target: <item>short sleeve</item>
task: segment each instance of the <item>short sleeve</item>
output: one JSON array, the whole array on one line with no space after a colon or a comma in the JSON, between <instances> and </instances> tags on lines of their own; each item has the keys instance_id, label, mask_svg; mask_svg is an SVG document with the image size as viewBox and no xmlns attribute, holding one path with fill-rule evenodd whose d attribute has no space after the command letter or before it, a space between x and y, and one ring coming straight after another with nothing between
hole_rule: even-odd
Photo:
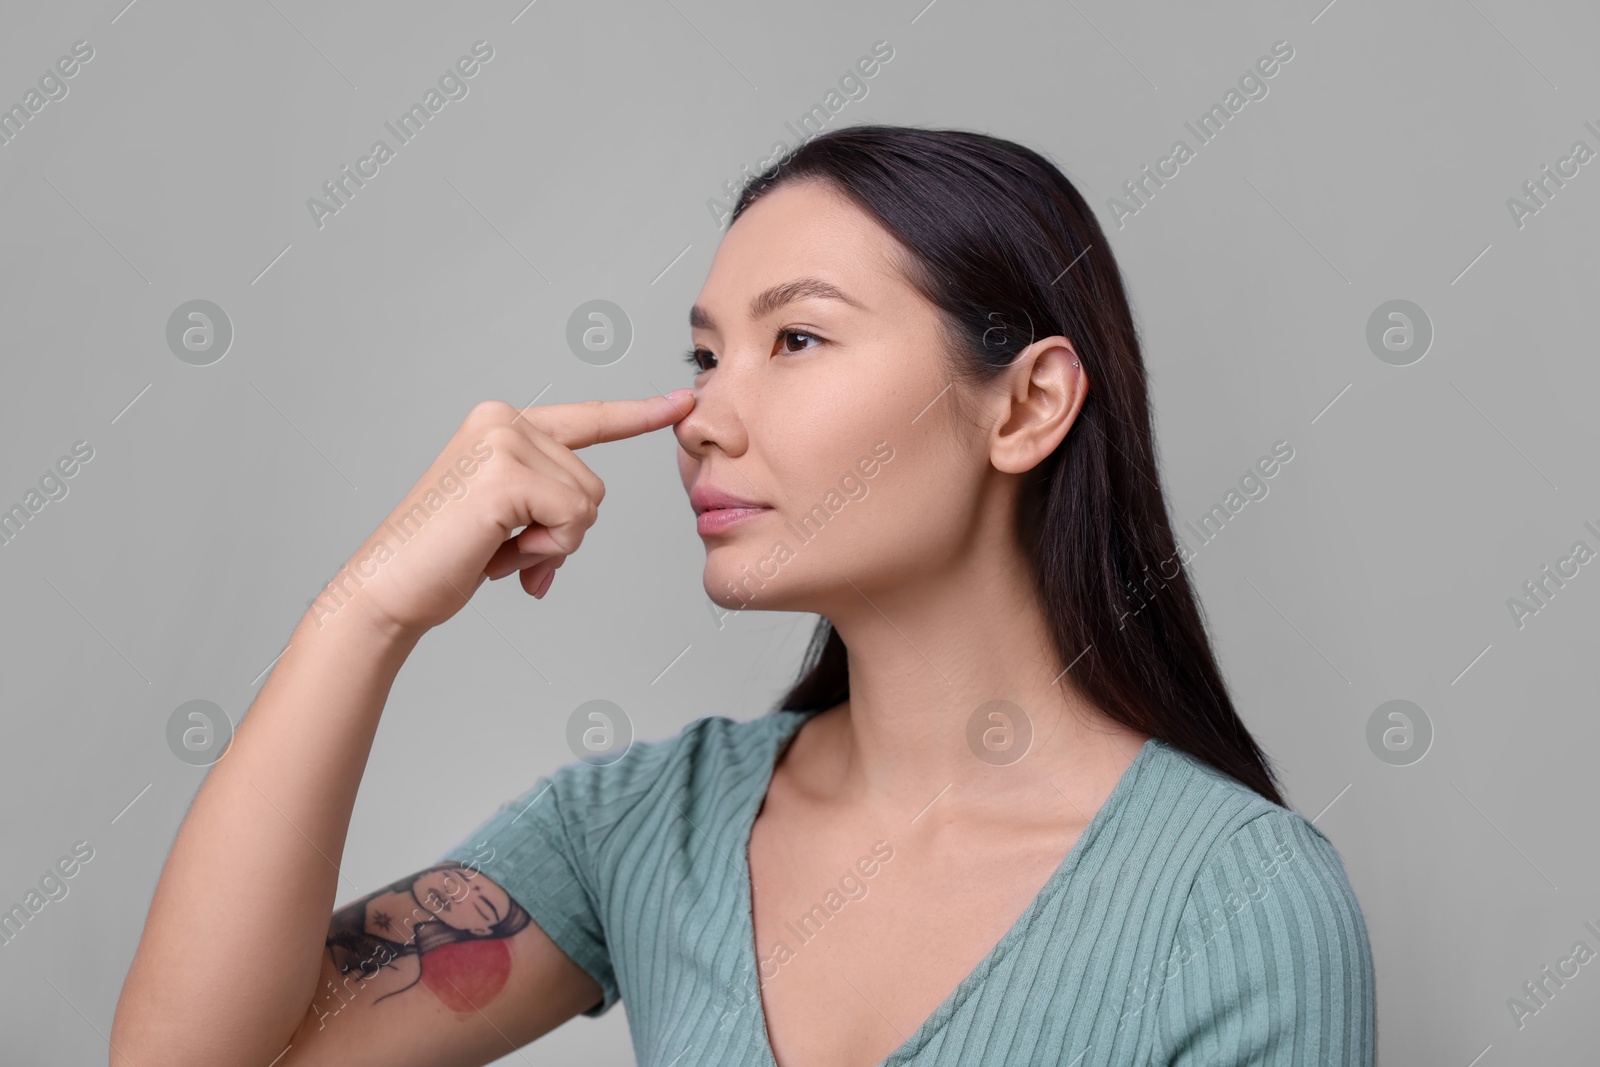
<instances>
[{"instance_id":1,"label":"short sleeve","mask_svg":"<svg viewBox=\"0 0 1600 1067\"><path fill-rule=\"evenodd\" d=\"M609 1011L621 997L604 930L596 868L587 844L592 838L582 829L585 791L594 788L593 776L602 768L579 762L564 766L494 812L441 858L482 872L507 891L552 941L600 985L604 1000L581 1014L595 1018Z\"/></svg>"},{"instance_id":2,"label":"short sleeve","mask_svg":"<svg viewBox=\"0 0 1600 1067\"><path fill-rule=\"evenodd\" d=\"M1197 873L1186 900L1174 946L1159 976L1157 1063L1167 1067L1227 1064L1231 1067L1371 1067L1375 1061L1375 985L1370 945L1361 909L1334 845L1302 815L1276 806L1246 821L1225 838Z\"/></svg>"}]
</instances>

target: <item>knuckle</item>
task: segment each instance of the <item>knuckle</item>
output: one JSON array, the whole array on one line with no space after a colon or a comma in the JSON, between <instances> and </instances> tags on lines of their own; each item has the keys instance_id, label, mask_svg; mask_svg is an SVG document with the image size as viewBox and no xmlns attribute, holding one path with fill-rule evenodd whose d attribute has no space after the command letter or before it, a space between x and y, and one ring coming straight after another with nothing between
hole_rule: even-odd
<instances>
[{"instance_id":1,"label":"knuckle","mask_svg":"<svg viewBox=\"0 0 1600 1067\"><path fill-rule=\"evenodd\" d=\"M564 495L563 506L566 523L576 523L586 527L594 522L598 513L598 508L594 500L581 490L567 486Z\"/></svg>"},{"instance_id":2,"label":"knuckle","mask_svg":"<svg viewBox=\"0 0 1600 1067\"><path fill-rule=\"evenodd\" d=\"M483 439L493 448L496 455L509 454L521 436L520 432L504 422L500 422L488 427L483 434Z\"/></svg>"},{"instance_id":3,"label":"knuckle","mask_svg":"<svg viewBox=\"0 0 1600 1067\"><path fill-rule=\"evenodd\" d=\"M486 399L475 404L468 414L466 421L476 423L490 423L503 424L509 419L514 417L516 409L505 401L494 399Z\"/></svg>"}]
</instances>

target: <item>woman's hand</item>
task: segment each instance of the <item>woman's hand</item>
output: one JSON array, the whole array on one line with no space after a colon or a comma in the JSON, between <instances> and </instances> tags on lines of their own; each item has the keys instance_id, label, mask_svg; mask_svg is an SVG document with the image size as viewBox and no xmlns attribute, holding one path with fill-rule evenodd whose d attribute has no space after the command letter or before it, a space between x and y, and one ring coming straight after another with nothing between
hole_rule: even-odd
<instances>
[{"instance_id":1,"label":"woman's hand","mask_svg":"<svg viewBox=\"0 0 1600 1067\"><path fill-rule=\"evenodd\" d=\"M334 612L357 611L388 634L416 636L454 616L482 582L520 571L522 588L536 596L543 596L555 571L580 545L606 491L601 481L573 452L578 448L639 435L675 423L693 408L692 391L681 390L669 395L636 400L583 402L519 408L496 400L476 405L440 454L400 504L341 569L309 609L320 621Z\"/></svg>"}]
</instances>

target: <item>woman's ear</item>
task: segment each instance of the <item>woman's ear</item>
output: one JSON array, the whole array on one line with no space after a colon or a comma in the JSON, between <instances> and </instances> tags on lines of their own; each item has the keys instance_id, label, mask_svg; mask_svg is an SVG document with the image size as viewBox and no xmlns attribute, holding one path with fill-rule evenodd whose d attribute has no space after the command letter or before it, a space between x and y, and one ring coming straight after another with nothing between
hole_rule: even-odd
<instances>
[{"instance_id":1,"label":"woman's ear","mask_svg":"<svg viewBox=\"0 0 1600 1067\"><path fill-rule=\"evenodd\" d=\"M1016 356L1005 372L1005 391L996 399L999 409L992 440L990 460L997 469L1011 473L1021 473L1033 469L1055 451L1070 429L1087 396L1089 382L1071 341L1061 335L1052 335L1032 343Z\"/></svg>"}]
</instances>

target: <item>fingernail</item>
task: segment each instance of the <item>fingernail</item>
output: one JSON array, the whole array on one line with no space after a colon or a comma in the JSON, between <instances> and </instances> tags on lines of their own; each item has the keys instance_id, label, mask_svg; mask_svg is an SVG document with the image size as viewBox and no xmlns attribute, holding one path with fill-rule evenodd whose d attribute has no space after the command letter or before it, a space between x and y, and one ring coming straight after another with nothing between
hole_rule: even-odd
<instances>
[{"instance_id":1,"label":"fingernail","mask_svg":"<svg viewBox=\"0 0 1600 1067\"><path fill-rule=\"evenodd\" d=\"M681 388L664 395L668 400L675 400L692 395L694 389L690 388Z\"/></svg>"},{"instance_id":2,"label":"fingernail","mask_svg":"<svg viewBox=\"0 0 1600 1067\"><path fill-rule=\"evenodd\" d=\"M552 582L556 571L552 568L541 582L535 594L536 599L542 599Z\"/></svg>"}]
</instances>

